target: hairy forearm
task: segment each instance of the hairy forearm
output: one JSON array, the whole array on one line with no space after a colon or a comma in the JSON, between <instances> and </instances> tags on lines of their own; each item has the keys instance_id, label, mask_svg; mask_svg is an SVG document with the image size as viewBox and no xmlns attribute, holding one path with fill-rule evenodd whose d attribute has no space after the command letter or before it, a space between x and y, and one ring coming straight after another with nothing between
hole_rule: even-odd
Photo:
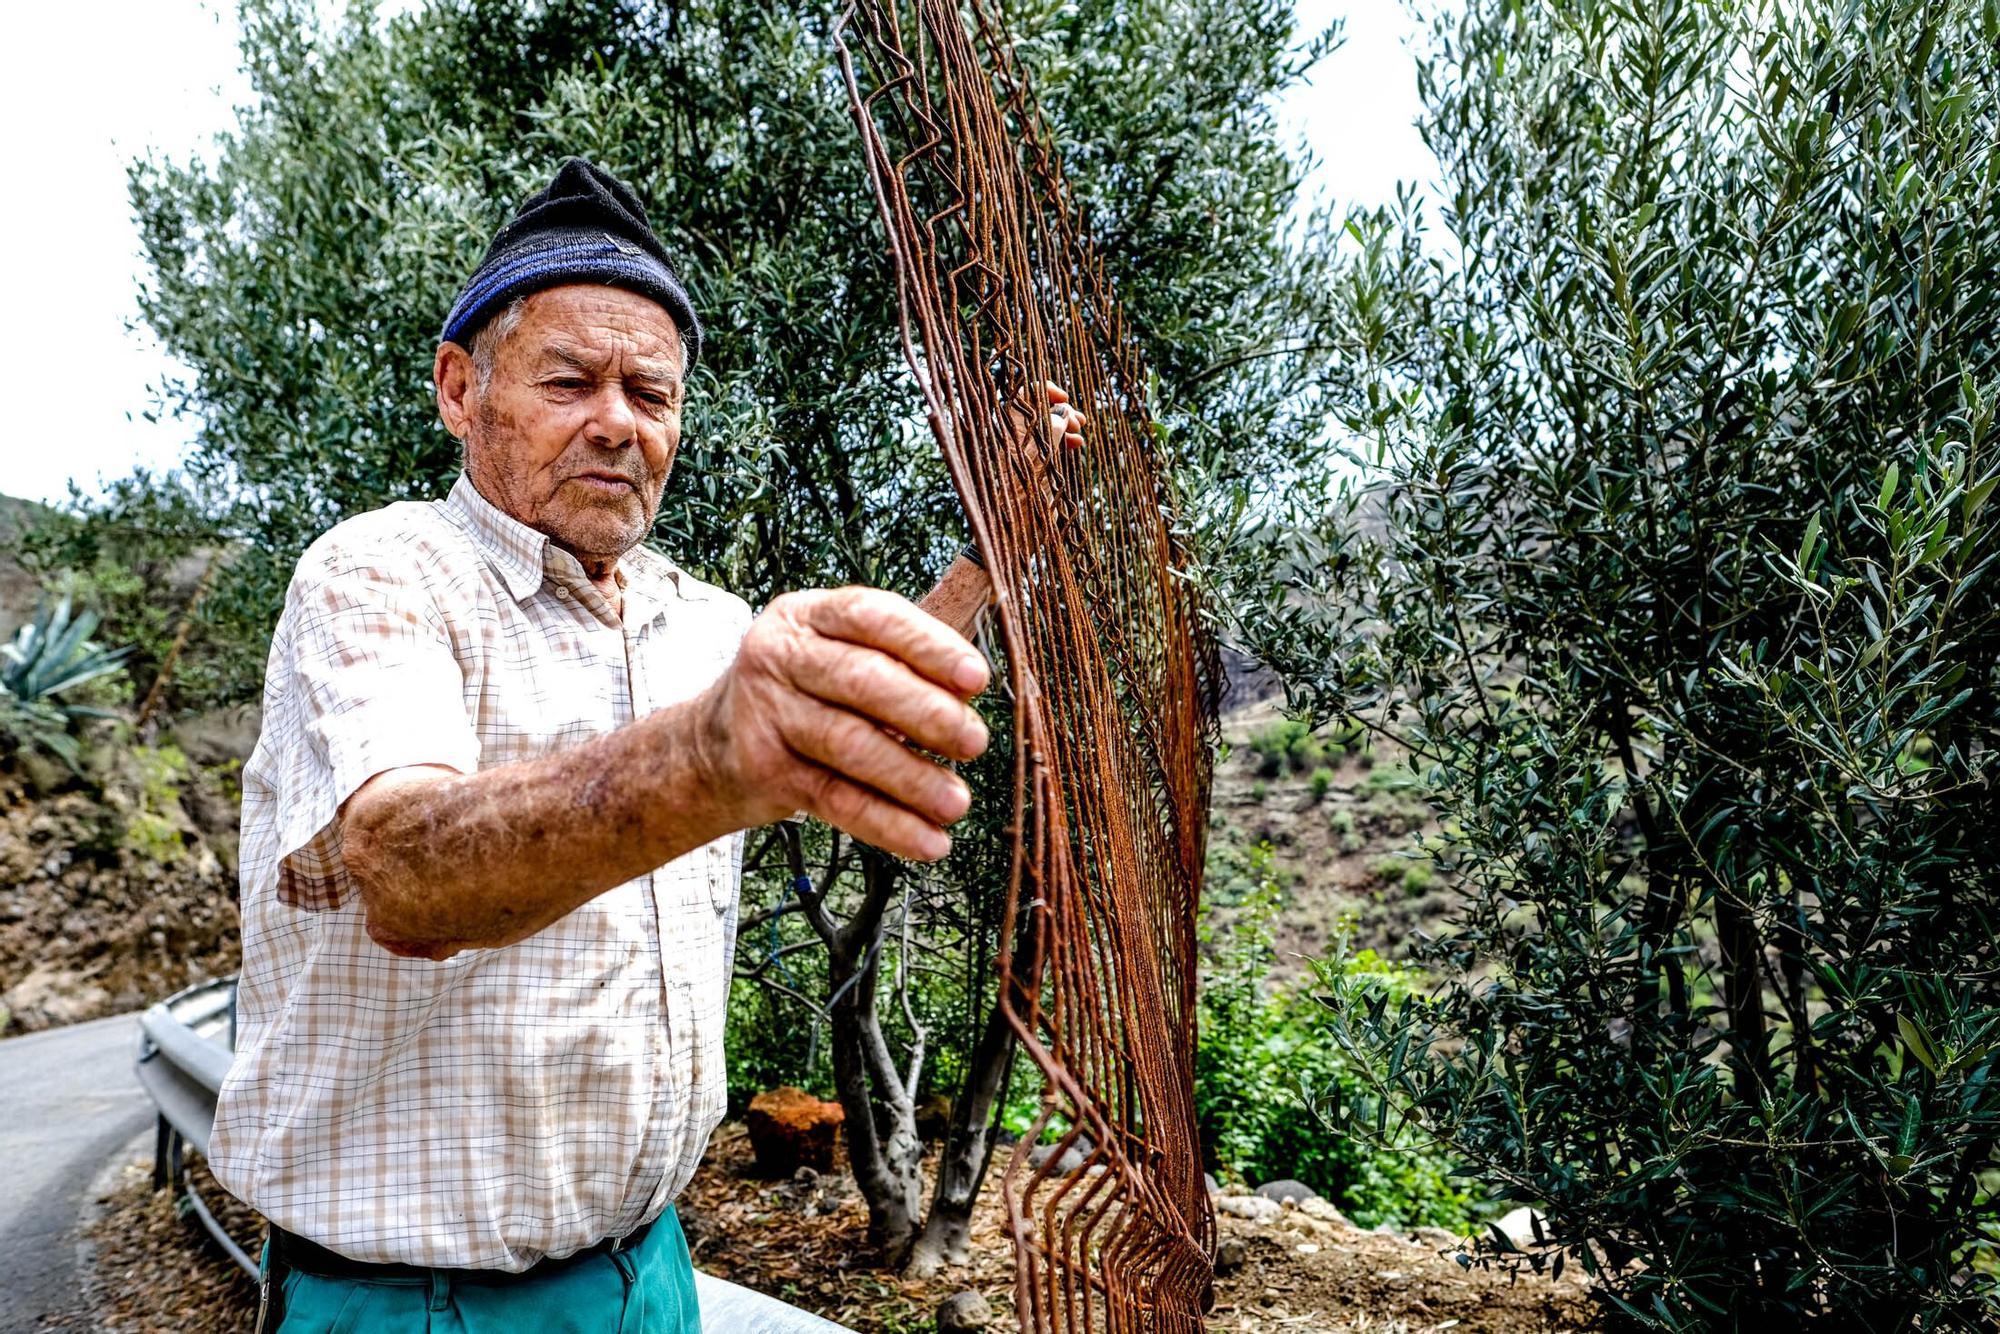
<instances>
[{"instance_id":1,"label":"hairy forearm","mask_svg":"<svg viewBox=\"0 0 2000 1334\"><path fill-rule=\"evenodd\" d=\"M355 794L342 817L343 858L363 897L371 936L393 952L439 959L464 948L506 945L538 932L596 896L742 826L707 774L699 699L659 711L610 734L549 756L458 776L438 769L381 774Z\"/></svg>"},{"instance_id":2,"label":"hairy forearm","mask_svg":"<svg viewBox=\"0 0 2000 1334\"><path fill-rule=\"evenodd\" d=\"M440 959L465 948L502 946L533 935L597 895L773 813L747 813L753 789L722 781L718 755L734 741L704 695L547 757L462 775L434 767L378 774L355 793L342 812L343 861L360 890L371 937L394 953ZM920 606L962 635L969 635L990 597L991 584L977 563L960 558ZM813 790L841 763L824 755L808 777Z\"/></svg>"}]
</instances>

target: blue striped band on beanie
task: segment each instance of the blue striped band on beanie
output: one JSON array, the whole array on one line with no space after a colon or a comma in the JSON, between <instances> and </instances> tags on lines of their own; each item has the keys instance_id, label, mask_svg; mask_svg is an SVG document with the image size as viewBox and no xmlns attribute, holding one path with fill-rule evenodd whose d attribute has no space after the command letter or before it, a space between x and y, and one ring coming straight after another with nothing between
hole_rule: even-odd
<instances>
[{"instance_id":1,"label":"blue striped band on beanie","mask_svg":"<svg viewBox=\"0 0 2000 1334\"><path fill-rule=\"evenodd\" d=\"M456 298L440 332L440 341L467 344L484 322L515 299L546 288L573 283L599 283L637 292L659 303L673 319L682 343L685 364L692 367L699 354L702 331L691 302L634 195L622 182L580 158L567 158L548 187L524 201L514 216L494 237L480 265Z\"/></svg>"},{"instance_id":2,"label":"blue striped band on beanie","mask_svg":"<svg viewBox=\"0 0 2000 1334\"><path fill-rule=\"evenodd\" d=\"M575 281L598 281L642 290L647 283L665 285L673 280L663 265L647 256L626 256L611 242L601 241L593 245L567 245L530 253L493 269L479 271L452 310L440 340L459 342L495 309L528 292Z\"/></svg>"}]
</instances>

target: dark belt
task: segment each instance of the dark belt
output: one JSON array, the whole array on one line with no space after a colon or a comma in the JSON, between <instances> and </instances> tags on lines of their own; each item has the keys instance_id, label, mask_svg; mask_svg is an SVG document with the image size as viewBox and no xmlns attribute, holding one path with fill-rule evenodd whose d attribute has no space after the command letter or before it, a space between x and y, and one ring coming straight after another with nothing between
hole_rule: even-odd
<instances>
[{"instance_id":1,"label":"dark belt","mask_svg":"<svg viewBox=\"0 0 2000 1334\"><path fill-rule=\"evenodd\" d=\"M273 1269L288 1268L316 1277L374 1282L430 1283L436 1277L455 1283L475 1283L497 1286L544 1278L594 1258L636 1248L644 1241L653 1224L647 1223L622 1237L606 1239L592 1246L559 1258L544 1257L524 1271L436 1268L400 1263L367 1262L350 1258L273 1225L269 1230Z\"/></svg>"}]
</instances>

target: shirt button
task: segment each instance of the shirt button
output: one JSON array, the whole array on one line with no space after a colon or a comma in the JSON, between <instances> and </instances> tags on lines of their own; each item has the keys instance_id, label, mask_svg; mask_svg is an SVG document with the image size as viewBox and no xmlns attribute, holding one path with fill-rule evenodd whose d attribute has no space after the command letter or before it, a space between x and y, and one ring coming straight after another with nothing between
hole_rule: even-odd
<instances>
[{"instance_id":1,"label":"shirt button","mask_svg":"<svg viewBox=\"0 0 2000 1334\"><path fill-rule=\"evenodd\" d=\"M555 591L556 597L560 600L568 601L571 596L570 592L565 588L559 586Z\"/></svg>"}]
</instances>

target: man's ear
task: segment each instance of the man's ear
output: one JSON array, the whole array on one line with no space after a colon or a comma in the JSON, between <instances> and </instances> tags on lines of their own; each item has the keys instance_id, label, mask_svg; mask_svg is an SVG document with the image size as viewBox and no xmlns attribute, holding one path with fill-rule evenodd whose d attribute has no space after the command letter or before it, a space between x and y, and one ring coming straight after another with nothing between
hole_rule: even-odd
<instances>
[{"instance_id":1,"label":"man's ear","mask_svg":"<svg viewBox=\"0 0 2000 1334\"><path fill-rule=\"evenodd\" d=\"M462 442L468 440L469 428L476 410L477 374L470 352L456 342L442 342L437 349L432 371L440 420L450 434Z\"/></svg>"}]
</instances>

